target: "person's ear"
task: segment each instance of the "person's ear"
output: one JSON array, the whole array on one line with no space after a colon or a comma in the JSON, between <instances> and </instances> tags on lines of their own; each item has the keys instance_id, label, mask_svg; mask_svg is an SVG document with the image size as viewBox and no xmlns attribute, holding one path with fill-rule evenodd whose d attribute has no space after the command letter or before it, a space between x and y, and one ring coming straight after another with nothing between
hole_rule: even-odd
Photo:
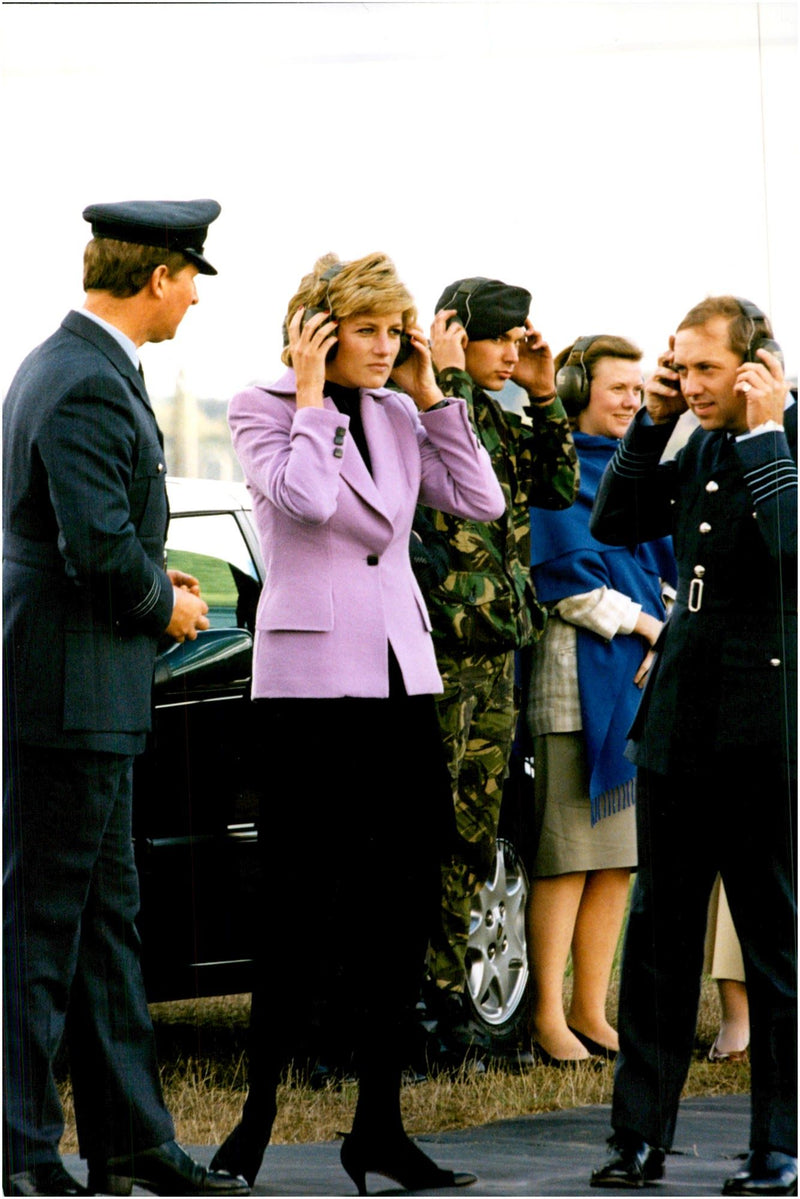
<instances>
[{"instance_id":1,"label":"person's ear","mask_svg":"<svg viewBox=\"0 0 800 1199\"><path fill-rule=\"evenodd\" d=\"M155 298L159 298L163 297L165 279L169 278L169 272L166 264L159 264L151 274L148 286L151 295Z\"/></svg>"}]
</instances>

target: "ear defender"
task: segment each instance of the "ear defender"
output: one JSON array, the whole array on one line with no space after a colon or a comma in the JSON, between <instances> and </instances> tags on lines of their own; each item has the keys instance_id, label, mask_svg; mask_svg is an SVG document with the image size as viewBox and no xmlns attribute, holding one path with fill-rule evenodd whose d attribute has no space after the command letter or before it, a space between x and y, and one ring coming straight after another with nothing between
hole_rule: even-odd
<instances>
[{"instance_id":1,"label":"ear defender","mask_svg":"<svg viewBox=\"0 0 800 1199\"><path fill-rule=\"evenodd\" d=\"M577 338L566 362L557 373L555 381L557 394L569 414L574 415L587 407L590 397L591 381L583 356L599 335Z\"/></svg>"},{"instance_id":2,"label":"ear defender","mask_svg":"<svg viewBox=\"0 0 800 1199\"><path fill-rule=\"evenodd\" d=\"M325 304L306 308L303 314L300 327L302 329L309 318L319 313L330 311L329 296L330 282L341 272L345 264L339 263L328 268L321 276L321 281L329 283L325 299ZM283 347L289 346L288 322L285 317L282 326ZM338 346L333 346L326 357L326 361L330 361L335 356Z\"/></svg>"},{"instance_id":3,"label":"ear defender","mask_svg":"<svg viewBox=\"0 0 800 1199\"><path fill-rule=\"evenodd\" d=\"M773 354L779 359L782 369L785 369L783 354L779 343L765 332L758 330L758 325L764 326L768 319L763 311L755 304L744 298L735 297L743 313L751 323L751 333L744 361L749 362L757 362L761 361L757 356L757 350L763 349Z\"/></svg>"}]
</instances>

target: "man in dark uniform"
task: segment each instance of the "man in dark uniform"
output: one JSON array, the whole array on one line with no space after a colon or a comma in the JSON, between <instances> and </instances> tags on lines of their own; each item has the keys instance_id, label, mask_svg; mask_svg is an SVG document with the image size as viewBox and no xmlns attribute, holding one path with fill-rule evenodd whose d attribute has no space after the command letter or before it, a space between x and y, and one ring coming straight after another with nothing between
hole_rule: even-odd
<instances>
[{"instance_id":1,"label":"man in dark uniform","mask_svg":"<svg viewBox=\"0 0 800 1199\"><path fill-rule=\"evenodd\" d=\"M13 1195L73 1195L87 1192L65 1171L58 1152L63 1120L52 1065L63 1037L68 1044L81 1155L88 1159L90 1191L129 1194L134 1181L160 1194L247 1194L245 1181L204 1169L179 1147L162 1097L134 927L139 892L131 842L131 778L134 755L141 751L150 722L150 694L157 639L165 633L181 642L209 625L196 578L163 568L168 513L162 440L139 367L138 346L173 337L188 307L197 302L195 275L217 273L202 255L207 227L221 211L215 201L98 204L83 212L94 233L84 257L85 308L68 314L59 330L26 358L12 383L4 408L4 1101L4 1192Z\"/></svg>"},{"instance_id":2,"label":"man in dark uniform","mask_svg":"<svg viewBox=\"0 0 800 1199\"><path fill-rule=\"evenodd\" d=\"M679 570L678 598L658 645L658 660L631 734L631 755L638 765L637 825L639 862L623 956L610 1157L592 1176L593 1186L638 1187L663 1176L664 1154L672 1145L679 1101L693 1051L708 900L717 872L721 872L744 956L751 1025L751 1134L748 1161L724 1183L724 1195L796 1195L796 586L796 406L789 400L780 355L765 314L748 301L726 296L706 299L685 316L646 391L646 402L606 470L596 501L591 530L599 540L616 546L673 534ZM688 407L700 424L672 462L659 462L679 414Z\"/></svg>"}]
</instances>

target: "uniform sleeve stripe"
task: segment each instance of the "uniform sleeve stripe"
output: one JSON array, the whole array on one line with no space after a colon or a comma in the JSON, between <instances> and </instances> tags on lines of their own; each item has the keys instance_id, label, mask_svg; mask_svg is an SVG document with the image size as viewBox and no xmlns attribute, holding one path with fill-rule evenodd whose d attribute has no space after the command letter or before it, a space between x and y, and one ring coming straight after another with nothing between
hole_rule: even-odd
<instances>
[{"instance_id":1,"label":"uniform sleeve stripe","mask_svg":"<svg viewBox=\"0 0 800 1199\"><path fill-rule=\"evenodd\" d=\"M640 477L648 473L654 464L659 463L663 448L659 448L657 452L644 453L631 451L623 442L617 449L612 460L612 471L622 477L633 478Z\"/></svg>"},{"instance_id":2,"label":"uniform sleeve stripe","mask_svg":"<svg viewBox=\"0 0 800 1199\"><path fill-rule=\"evenodd\" d=\"M776 461L745 472L744 477L756 503L760 503L781 491L797 487L797 470L793 461L789 458L782 458Z\"/></svg>"},{"instance_id":3,"label":"uniform sleeve stripe","mask_svg":"<svg viewBox=\"0 0 800 1199\"><path fill-rule=\"evenodd\" d=\"M140 602L126 614L130 617L137 618L145 615L155 608L160 594L160 589L158 578L154 575L150 590Z\"/></svg>"},{"instance_id":4,"label":"uniform sleeve stripe","mask_svg":"<svg viewBox=\"0 0 800 1199\"><path fill-rule=\"evenodd\" d=\"M753 495L753 499L759 502L778 492L782 492L788 488L798 486L798 469L791 458L778 458L776 462L771 462L752 470L745 471L745 480Z\"/></svg>"}]
</instances>

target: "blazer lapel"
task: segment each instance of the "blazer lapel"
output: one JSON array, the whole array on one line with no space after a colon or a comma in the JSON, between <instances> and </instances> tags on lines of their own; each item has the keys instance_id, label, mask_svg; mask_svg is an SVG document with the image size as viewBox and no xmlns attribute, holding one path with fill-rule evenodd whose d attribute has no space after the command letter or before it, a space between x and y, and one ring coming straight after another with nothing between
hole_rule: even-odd
<instances>
[{"instance_id":1,"label":"blazer lapel","mask_svg":"<svg viewBox=\"0 0 800 1199\"><path fill-rule=\"evenodd\" d=\"M389 409L382 398L362 391L362 416L365 434L372 458L374 479L388 517L392 521L407 502L408 493L412 485L406 471L406 459L396 426Z\"/></svg>"},{"instance_id":2,"label":"blazer lapel","mask_svg":"<svg viewBox=\"0 0 800 1199\"><path fill-rule=\"evenodd\" d=\"M71 311L62 322L62 326L88 342L105 355L118 372L124 376L151 412L152 408L143 377L135 367L129 357L115 339L94 321L77 311Z\"/></svg>"},{"instance_id":3,"label":"blazer lapel","mask_svg":"<svg viewBox=\"0 0 800 1199\"><path fill-rule=\"evenodd\" d=\"M360 497L382 517L391 523L391 519L383 487L378 485L386 452L385 439L374 431L371 409L376 405L373 399L361 392L361 410L365 434L369 448L373 469L376 473L377 479L369 472L353 438L347 439L341 469L341 477ZM333 411L338 411L332 400L327 395L324 399L324 406Z\"/></svg>"}]
</instances>

